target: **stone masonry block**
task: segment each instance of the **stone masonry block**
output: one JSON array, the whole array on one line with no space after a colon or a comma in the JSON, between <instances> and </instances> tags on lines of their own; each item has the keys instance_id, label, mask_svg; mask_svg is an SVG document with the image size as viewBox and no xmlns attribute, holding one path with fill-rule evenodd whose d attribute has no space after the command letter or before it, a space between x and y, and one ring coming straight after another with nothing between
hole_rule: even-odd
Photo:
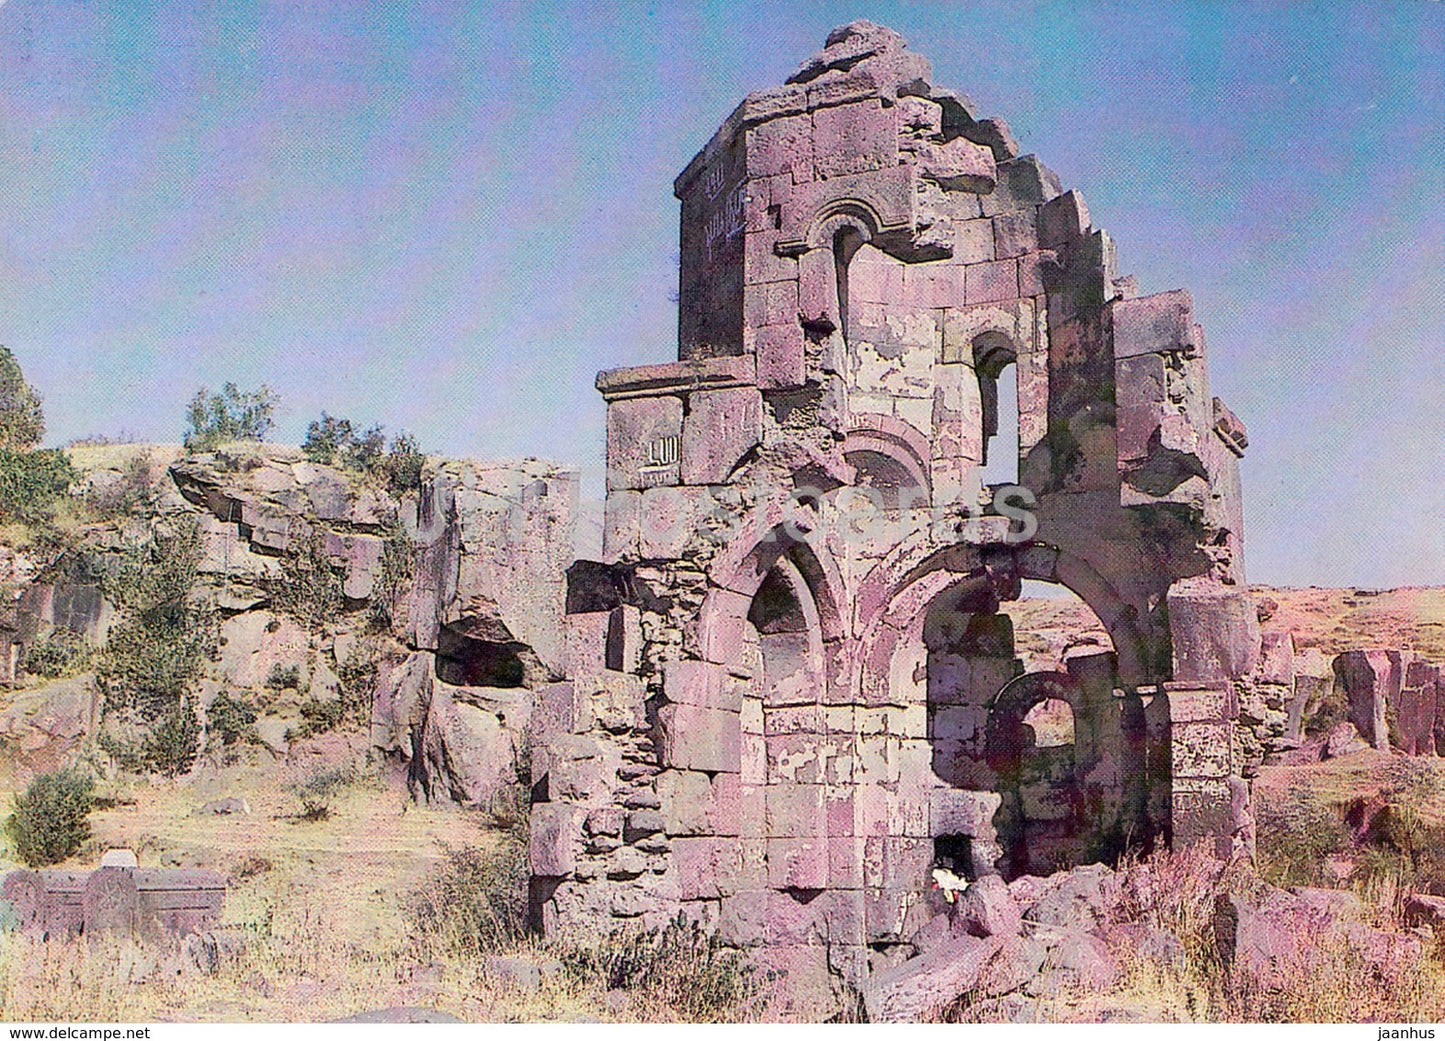
<instances>
[{"instance_id":1,"label":"stone masonry block","mask_svg":"<svg viewBox=\"0 0 1445 1041\"><path fill-rule=\"evenodd\" d=\"M636 489L677 483L679 475L679 458L683 419L683 403L679 397L668 395L617 400L609 403L607 425L608 489Z\"/></svg>"},{"instance_id":2,"label":"stone masonry block","mask_svg":"<svg viewBox=\"0 0 1445 1041\"><path fill-rule=\"evenodd\" d=\"M677 872L681 899L712 899L730 896L736 892L741 863L738 844L732 841L709 837L680 837L672 841L673 862Z\"/></svg>"},{"instance_id":3,"label":"stone masonry block","mask_svg":"<svg viewBox=\"0 0 1445 1041\"><path fill-rule=\"evenodd\" d=\"M658 717L662 735L662 765L676 768L708 771L739 772L741 756L740 741L741 736L738 713L690 705L670 704L659 709Z\"/></svg>"},{"instance_id":4,"label":"stone masonry block","mask_svg":"<svg viewBox=\"0 0 1445 1041\"><path fill-rule=\"evenodd\" d=\"M805 358L805 339L803 330L797 321L784 324L764 327L756 332L757 380L759 388L765 390L787 389L802 386L806 379Z\"/></svg>"},{"instance_id":5,"label":"stone masonry block","mask_svg":"<svg viewBox=\"0 0 1445 1041\"><path fill-rule=\"evenodd\" d=\"M1401 673L1398 655L1384 650L1359 650L1346 652L1336 657L1334 667L1336 679L1344 688L1350 711L1350 718L1363 738L1377 749L1388 750L1387 706L1397 698L1401 687Z\"/></svg>"},{"instance_id":6,"label":"stone masonry block","mask_svg":"<svg viewBox=\"0 0 1445 1041\"><path fill-rule=\"evenodd\" d=\"M764 788L768 834L780 837L815 837L824 835L826 829L825 786L794 783L776 783Z\"/></svg>"},{"instance_id":7,"label":"stone masonry block","mask_svg":"<svg viewBox=\"0 0 1445 1041\"><path fill-rule=\"evenodd\" d=\"M971 265L965 269L965 291L966 303L973 304L1010 300L1019 297L1016 261L1010 259L1000 261Z\"/></svg>"},{"instance_id":8,"label":"stone masonry block","mask_svg":"<svg viewBox=\"0 0 1445 1041\"><path fill-rule=\"evenodd\" d=\"M814 163L813 150L813 122L807 114L769 120L747 130L746 155L747 174L749 178L766 177L779 174L788 174L794 182L811 181Z\"/></svg>"},{"instance_id":9,"label":"stone masonry block","mask_svg":"<svg viewBox=\"0 0 1445 1041\"><path fill-rule=\"evenodd\" d=\"M639 554L645 559L674 559L680 557L697 534L698 526L711 505L710 492L705 488L658 487L649 489L642 494L639 509Z\"/></svg>"},{"instance_id":10,"label":"stone masonry block","mask_svg":"<svg viewBox=\"0 0 1445 1041\"><path fill-rule=\"evenodd\" d=\"M1191 297L1187 290L1175 290L1127 300L1116 300L1112 306L1115 359L1126 358L1148 353L1179 351L1189 355L1196 353L1199 347L1196 336Z\"/></svg>"},{"instance_id":11,"label":"stone masonry block","mask_svg":"<svg viewBox=\"0 0 1445 1041\"><path fill-rule=\"evenodd\" d=\"M1195 777L1225 778L1232 772L1231 746L1233 727L1228 723L1191 722L1174 724L1170 737L1174 778Z\"/></svg>"},{"instance_id":12,"label":"stone masonry block","mask_svg":"<svg viewBox=\"0 0 1445 1041\"><path fill-rule=\"evenodd\" d=\"M663 692L668 701L677 704L734 712L739 711L738 699L726 682L725 667L708 662L691 660L675 660L662 663Z\"/></svg>"},{"instance_id":13,"label":"stone masonry block","mask_svg":"<svg viewBox=\"0 0 1445 1041\"><path fill-rule=\"evenodd\" d=\"M1196 722L1222 722L1230 719L1233 699L1230 692L1226 686L1194 688L1168 684L1167 701L1170 721L1176 724Z\"/></svg>"},{"instance_id":14,"label":"stone masonry block","mask_svg":"<svg viewBox=\"0 0 1445 1041\"><path fill-rule=\"evenodd\" d=\"M533 874L540 877L557 878L569 876L575 868L575 857L585 815L580 808L562 803L543 803L532 806L530 813L529 857Z\"/></svg>"},{"instance_id":15,"label":"stone masonry block","mask_svg":"<svg viewBox=\"0 0 1445 1041\"><path fill-rule=\"evenodd\" d=\"M1246 591L1200 578L1182 580L1172 585L1167 595L1171 635L1173 643L1174 680L1178 682L1214 682L1244 677L1252 672L1259 656L1260 638L1256 606Z\"/></svg>"},{"instance_id":16,"label":"stone masonry block","mask_svg":"<svg viewBox=\"0 0 1445 1041\"><path fill-rule=\"evenodd\" d=\"M762 439L762 409L760 392L753 388L731 388L722 390L694 392L689 399L689 408L684 421L681 446L681 473L684 484L724 484L740 460Z\"/></svg>"},{"instance_id":17,"label":"stone masonry block","mask_svg":"<svg viewBox=\"0 0 1445 1041\"><path fill-rule=\"evenodd\" d=\"M770 838L767 843L769 884L776 889L820 890L826 888L828 883L830 846L829 840L823 837L789 837L785 838Z\"/></svg>"},{"instance_id":18,"label":"stone masonry block","mask_svg":"<svg viewBox=\"0 0 1445 1041\"><path fill-rule=\"evenodd\" d=\"M897 164L897 126L893 109L884 109L878 98L822 109L813 113L813 152L815 174L822 179L892 167Z\"/></svg>"}]
</instances>

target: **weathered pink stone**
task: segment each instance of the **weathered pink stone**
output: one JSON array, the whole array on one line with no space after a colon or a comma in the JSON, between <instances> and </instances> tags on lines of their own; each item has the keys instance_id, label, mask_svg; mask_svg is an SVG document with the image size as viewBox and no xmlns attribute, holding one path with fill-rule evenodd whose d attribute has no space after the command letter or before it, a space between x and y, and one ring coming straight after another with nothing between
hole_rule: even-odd
<instances>
[{"instance_id":1,"label":"weathered pink stone","mask_svg":"<svg viewBox=\"0 0 1445 1041\"><path fill-rule=\"evenodd\" d=\"M742 457L760 441L762 430L762 406L760 392L751 388L734 388L722 390L693 392L688 398L688 410L683 426L681 447L682 457L682 481L687 484L720 484L725 482Z\"/></svg>"},{"instance_id":2,"label":"weathered pink stone","mask_svg":"<svg viewBox=\"0 0 1445 1041\"><path fill-rule=\"evenodd\" d=\"M1019 296L1016 260L1003 260L972 265L966 268L966 303L971 304L1010 300Z\"/></svg>"}]
</instances>

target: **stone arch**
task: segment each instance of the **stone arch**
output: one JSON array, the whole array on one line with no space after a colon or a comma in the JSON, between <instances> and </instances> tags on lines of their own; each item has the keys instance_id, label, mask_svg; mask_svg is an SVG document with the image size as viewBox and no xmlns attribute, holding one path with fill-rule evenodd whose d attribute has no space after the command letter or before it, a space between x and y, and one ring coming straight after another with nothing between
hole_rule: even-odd
<instances>
[{"instance_id":1,"label":"stone arch","mask_svg":"<svg viewBox=\"0 0 1445 1041\"><path fill-rule=\"evenodd\" d=\"M924 435L910 424L895 417L872 413L854 415L854 424L841 445L842 457L855 467L861 477L872 476L875 486L884 489L908 488L914 505L925 505L931 500L930 449Z\"/></svg>"},{"instance_id":2,"label":"stone arch","mask_svg":"<svg viewBox=\"0 0 1445 1041\"><path fill-rule=\"evenodd\" d=\"M1002 855L1000 866L1007 878L1027 873L1044 864L1066 866L1066 859L1078 857L1086 837L1085 802L1080 782L1081 763L1076 742L1048 749L1039 745L1024 720L1031 709L1050 700L1068 704L1076 735L1087 710L1079 683L1067 673L1045 672L1020 675L1000 689L989 709L985 741L986 759L997 777L1000 805L993 822Z\"/></svg>"},{"instance_id":3,"label":"stone arch","mask_svg":"<svg viewBox=\"0 0 1445 1041\"><path fill-rule=\"evenodd\" d=\"M836 681L834 664L844 658L839 648L847 633L843 579L840 570L815 530L816 514L794 502L789 509L775 503L758 508L710 568L711 585L699 610L694 649L703 660L720 666L739 665L754 602L760 590L782 562L781 579L801 602L811 632L816 633L817 649L822 657L824 683Z\"/></svg>"},{"instance_id":4,"label":"stone arch","mask_svg":"<svg viewBox=\"0 0 1445 1041\"><path fill-rule=\"evenodd\" d=\"M1118 655L1120 682L1129 687L1149 686L1169 677L1156 675L1147 650L1154 638L1141 627L1136 611L1087 560L1060 547L1038 541L1015 547L942 543L931 529L917 532L898 544L864 579L859 589L856 628L861 644L859 682L865 693L870 684L887 681L887 668L899 640L907 634L921 635L921 616L937 596L960 582L1012 584L1025 578L1059 584L1076 594L1097 616L1110 637Z\"/></svg>"}]
</instances>

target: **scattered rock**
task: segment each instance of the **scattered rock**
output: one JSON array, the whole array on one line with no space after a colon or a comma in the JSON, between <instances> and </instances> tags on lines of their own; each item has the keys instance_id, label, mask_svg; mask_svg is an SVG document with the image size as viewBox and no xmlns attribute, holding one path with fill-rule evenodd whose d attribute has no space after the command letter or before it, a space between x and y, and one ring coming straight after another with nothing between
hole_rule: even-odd
<instances>
[{"instance_id":1,"label":"scattered rock","mask_svg":"<svg viewBox=\"0 0 1445 1041\"><path fill-rule=\"evenodd\" d=\"M924 1020L946 1006L977 983L984 968L1004 945L998 937L980 938L965 936L955 938L930 952L873 975L863 985L863 997L870 1021L877 1023L909 1023Z\"/></svg>"},{"instance_id":2,"label":"scattered rock","mask_svg":"<svg viewBox=\"0 0 1445 1041\"><path fill-rule=\"evenodd\" d=\"M957 900L954 910L954 927L974 937L998 936L1006 938L1019 936L1022 928L1021 912L1007 884L999 876L986 876L973 881Z\"/></svg>"},{"instance_id":3,"label":"scattered rock","mask_svg":"<svg viewBox=\"0 0 1445 1041\"><path fill-rule=\"evenodd\" d=\"M1333 727L1327 735L1323 753L1323 759L1335 759L1369 749L1369 745L1360 735L1354 724L1349 722L1341 722Z\"/></svg>"},{"instance_id":4,"label":"scattered rock","mask_svg":"<svg viewBox=\"0 0 1445 1041\"><path fill-rule=\"evenodd\" d=\"M1439 932L1445 927L1445 898L1430 895L1414 894L1407 899L1404 906L1404 921L1407 926L1427 926Z\"/></svg>"},{"instance_id":5,"label":"scattered rock","mask_svg":"<svg viewBox=\"0 0 1445 1041\"><path fill-rule=\"evenodd\" d=\"M508 956L489 956L483 960L483 975L498 986L513 988L530 993L538 991L545 980L561 972L561 963L550 959L540 961L522 957Z\"/></svg>"},{"instance_id":6,"label":"scattered rock","mask_svg":"<svg viewBox=\"0 0 1445 1041\"><path fill-rule=\"evenodd\" d=\"M358 1013L347 1017L328 1021L335 1023L417 1024L422 1023L460 1023L464 1021L447 1013L429 1008L413 1006L399 1006Z\"/></svg>"}]
</instances>

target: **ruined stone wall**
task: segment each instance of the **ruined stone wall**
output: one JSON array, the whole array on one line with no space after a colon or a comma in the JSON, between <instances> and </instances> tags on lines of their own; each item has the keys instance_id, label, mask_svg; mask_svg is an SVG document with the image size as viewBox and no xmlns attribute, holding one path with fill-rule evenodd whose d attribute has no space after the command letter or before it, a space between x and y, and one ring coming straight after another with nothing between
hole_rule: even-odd
<instances>
[{"instance_id":1,"label":"ruined stone wall","mask_svg":"<svg viewBox=\"0 0 1445 1041\"><path fill-rule=\"evenodd\" d=\"M1242 425L1208 389L1204 344L1187 292L1137 297L1081 198L961 95L932 86L929 65L889 30L858 22L836 31L782 88L750 94L675 183L682 204L679 361L598 375L608 412L608 492L602 561L573 567L568 610L568 675L543 714L551 750L534 774L533 901L545 928L595 930L630 918L656 924L679 909L804 977L862 979L876 960L922 927L930 871L946 863L968 874L1030 871L1109 855L1126 843L1205 842L1225 856L1249 844L1237 689L1259 664L1259 625L1244 583L1237 460L1248 442ZM1113 649L1048 676L1026 673L1000 609L1028 579L1065 585L1096 613ZM1000 378L1013 366L1019 394L1017 484L984 486L980 468L998 445ZM1074 734L1068 750L1041 750L1027 714L1050 699L1068 706Z\"/></svg>"}]
</instances>

